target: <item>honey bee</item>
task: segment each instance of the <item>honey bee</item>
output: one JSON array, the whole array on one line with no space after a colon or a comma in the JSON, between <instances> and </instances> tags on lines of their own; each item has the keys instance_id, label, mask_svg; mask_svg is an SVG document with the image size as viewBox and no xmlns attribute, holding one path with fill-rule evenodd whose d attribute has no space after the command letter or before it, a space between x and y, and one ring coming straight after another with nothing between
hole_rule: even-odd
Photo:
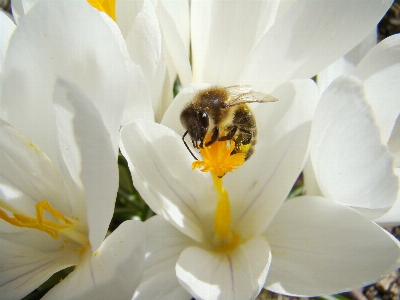
<instances>
[{"instance_id":1,"label":"honey bee","mask_svg":"<svg viewBox=\"0 0 400 300\"><path fill-rule=\"evenodd\" d=\"M225 87L213 86L209 88L199 91L189 103L185 106L180 115L180 120L182 125L186 131L182 137L183 142L193 157L197 160L196 156L192 152L185 141L185 137L188 133L191 138L193 147L199 149L212 144L217 141L226 141L231 140L235 142L235 147L230 155L237 153L245 153L246 160L253 154L257 140L257 126L255 116L247 103L257 103L274 102L278 100L274 97L263 93L253 91L249 85L237 85L237 86ZM205 138L208 134L211 135L211 139L205 143Z\"/></svg>"}]
</instances>

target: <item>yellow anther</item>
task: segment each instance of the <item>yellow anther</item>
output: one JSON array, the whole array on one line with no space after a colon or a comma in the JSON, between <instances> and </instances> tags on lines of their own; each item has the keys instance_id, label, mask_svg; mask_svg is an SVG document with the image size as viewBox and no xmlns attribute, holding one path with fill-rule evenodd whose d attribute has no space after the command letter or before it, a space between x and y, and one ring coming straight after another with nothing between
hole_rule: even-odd
<instances>
[{"instance_id":1,"label":"yellow anther","mask_svg":"<svg viewBox=\"0 0 400 300\"><path fill-rule=\"evenodd\" d=\"M4 210L0 209L0 218L17 227L32 228L40 230L45 232L52 236L55 239L59 237L59 230L68 228L72 227L73 223L66 219L62 214L62 213L53 208L46 200L42 200L36 204L36 210L37 214L36 217L28 216L25 214L17 213L13 213L14 217L10 217ZM61 220L66 224L62 224L49 220L43 219L44 214L45 210L49 211L57 220Z\"/></svg>"},{"instance_id":2,"label":"yellow anther","mask_svg":"<svg viewBox=\"0 0 400 300\"><path fill-rule=\"evenodd\" d=\"M47 233L55 239L57 239L60 234L86 247L90 245L88 238L81 232L75 229L72 220L67 218L59 211L54 208L44 199L36 204L36 216L30 215L22 211L1 199L0 200L0 206L6 210L0 209L0 218L12 225L19 227L36 229ZM45 211L48 211L59 222L44 219ZM5 210L13 214L13 217L8 215Z\"/></svg>"},{"instance_id":3,"label":"yellow anther","mask_svg":"<svg viewBox=\"0 0 400 300\"><path fill-rule=\"evenodd\" d=\"M246 153L238 153L231 155L231 153L235 147L234 141L217 141L212 144L208 147L200 148L200 152L204 160L202 161L199 160L192 163L192 169L201 168L201 172L211 172L215 174L219 177L223 177L227 172L231 172L237 169L237 167L244 164L245 158Z\"/></svg>"},{"instance_id":4,"label":"yellow anther","mask_svg":"<svg viewBox=\"0 0 400 300\"><path fill-rule=\"evenodd\" d=\"M116 10L115 8L116 4L116 0L88 0L88 3L100 11L104 12L111 18L116 22Z\"/></svg>"}]
</instances>

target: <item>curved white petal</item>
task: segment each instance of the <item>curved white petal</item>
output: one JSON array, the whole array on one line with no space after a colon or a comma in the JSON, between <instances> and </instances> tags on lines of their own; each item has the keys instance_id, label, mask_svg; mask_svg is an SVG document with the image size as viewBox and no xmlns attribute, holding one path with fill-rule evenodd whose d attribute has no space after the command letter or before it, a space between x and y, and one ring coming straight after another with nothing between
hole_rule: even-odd
<instances>
[{"instance_id":1,"label":"curved white petal","mask_svg":"<svg viewBox=\"0 0 400 300\"><path fill-rule=\"evenodd\" d=\"M177 29L179 33L180 37L183 42L188 55L190 50L190 20L189 1L187 0L182 1L168 0L160 1L174 22Z\"/></svg>"},{"instance_id":2,"label":"curved white petal","mask_svg":"<svg viewBox=\"0 0 400 300\"><path fill-rule=\"evenodd\" d=\"M327 295L350 290L378 280L386 274L396 269L400 261L400 244L386 234L383 229L353 210L325 198L308 197L294 198L286 202L279 211L265 234L272 250L272 262L265 287L270 290L279 293L303 296Z\"/></svg>"},{"instance_id":3,"label":"curved white petal","mask_svg":"<svg viewBox=\"0 0 400 300\"><path fill-rule=\"evenodd\" d=\"M160 27L155 10L150 0L144 0L143 5L135 18L135 20L126 38L126 42L129 54L132 60L141 67L148 83L150 93L152 100L153 108L156 116L161 116L162 112L162 105L161 98L166 70L166 64L164 59L165 51Z\"/></svg>"},{"instance_id":4,"label":"curved white petal","mask_svg":"<svg viewBox=\"0 0 400 300\"><path fill-rule=\"evenodd\" d=\"M89 226L89 236L92 249L97 249L103 240L107 231L113 213L116 193L118 188L118 167L111 140L102 117L94 105L82 91L76 86L64 80L59 79L55 87L54 96L54 106L57 123L60 145L64 160L69 169L75 168L81 168L79 174L72 174L79 176L84 188L86 203L87 215L82 216L87 218ZM75 165L76 154L70 155L70 147L78 152L80 157L80 166ZM76 203L75 208L82 208L82 203ZM72 135L71 139L63 139ZM74 201L78 202L79 198Z\"/></svg>"},{"instance_id":5,"label":"curved white petal","mask_svg":"<svg viewBox=\"0 0 400 300\"><path fill-rule=\"evenodd\" d=\"M330 84L333 80L342 75L351 74L354 70L357 65L361 60L377 43L377 28L374 29L363 41L350 51L332 64L323 70L318 73L317 78L319 93L322 94Z\"/></svg>"},{"instance_id":6,"label":"curved white petal","mask_svg":"<svg viewBox=\"0 0 400 300\"><path fill-rule=\"evenodd\" d=\"M3 62L3 61L7 51L10 39L16 27L16 26L12 20L2 11L0 11L0 72Z\"/></svg>"},{"instance_id":7,"label":"curved white petal","mask_svg":"<svg viewBox=\"0 0 400 300\"><path fill-rule=\"evenodd\" d=\"M398 180L393 171L393 160L386 145L382 145L379 130L375 124L375 120L368 103L368 97L361 82L353 76L342 76L334 81L322 96L318 105L313 122L310 146L310 151L313 167L321 190L323 194L339 203L356 207L372 209L384 209L390 207L396 199L399 186Z\"/></svg>"},{"instance_id":8,"label":"curved white petal","mask_svg":"<svg viewBox=\"0 0 400 300\"><path fill-rule=\"evenodd\" d=\"M254 154L238 170L228 174L224 178L224 185L230 196L232 207L233 221L245 236L263 232L282 203L286 198L304 166L307 157L308 143L312 117L317 103L318 95L316 85L310 80L299 80L286 83L275 90L273 95L280 100L273 103L259 104L253 109L257 119L258 129L257 143Z\"/></svg>"},{"instance_id":9,"label":"curved white petal","mask_svg":"<svg viewBox=\"0 0 400 300\"><path fill-rule=\"evenodd\" d=\"M212 181L210 177L190 168L192 160L183 144L180 136L170 129L154 122L136 121L126 125L121 132L121 151L128 161L134 185L149 205L157 214L161 215L177 228L190 237L198 241L203 240L203 234L201 227L203 220L202 215L207 214L209 207L215 207L215 197L212 187Z\"/></svg>"},{"instance_id":10,"label":"curved white petal","mask_svg":"<svg viewBox=\"0 0 400 300\"><path fill-rule=\"evenodd\" d=\"M306 191L306 194L310 196L323 196L323 195L319 187L318 182L316 178L311 159L309 156L304 167L303 172L304 183Z\"/></svg>"},{"instance_id":11,"label":"curved white petal","mask_svg":"<svg viewBox=\"0 0 400 300\"><path fill-rule=\"evenodd\" d=\"M140 282L142 275L144 263L144 224L137 221L126 221L119 226L114 232L109 235L96 252L92 255L91 253L76 267L74 271L47 293L42 299L130 299Z\"/></svg>"},{"instance_id":12,"label":"curved white petal","mask_svg":"<svg viewBox=\"0 0 400 300\"><path fill-rule=\"evenodd\" d=\"M151 99L149 89L145 78L143 72L140 67L132 62L131 61L128 65L130 80L128 91L127 100L125 106L121 123L121 127L134 120L139 119L154 121L154 115L151 103Z\"/></svg>"},{"instance_id":13,"label":"curved white petal","mask_svg":"<svg viewBox=\"0 0 400 300\"><path fill-rule=\"evenodd\" d=\"M0 119L0 133L1 137L0 142L0 198L5 201L27 213L36 215L35 207L36 203L43 200L47 200L52 206L66 215L71 215L71 204L69 201L66 189L59 174L50 160L44 152L35 144L20 133L9 124Z\"/></svg>"},{"instance_id":14,"label":"curved white petal","mask_svg":"<svg viewBox=\"0 0 400 300\"><path fill-rule=\"evenodd\" d=\"M179 231L160 216L155 216L145 222L146 230L146 262L142 281L140 285L137 289L133 298L135 300L162 299L166 299L187 300L192 299L190 295L180 284L176 276L175 266L182 251L186 248L196 243Z\"/></svg>"},{"instance_id":15,"label":"curved white petal","mask_svg":"<svg viewBox=\"0 0 400 300\"><path fill-rule=\"evenodd\" d=\"M254 299L258 294L264 283L271 261L270 247L264 236L257 236L240 245L228 255L221 253L208 251L195 246L185 249L180 256L176 266L176 272L180 282L196 299L233 299Z\"/></svg>"},{"instance_id":16,"label":"curved white petal","mask_svg":"<svg viewBox=\"0 0 400 300\"><path fill-rule=\"evenodd\" d=\"M167 48L172 60L173 65L177 71L182 86L188 85L192 80L192 75L191 68L189 60L189 54L182 39L178 30L172 18L165 8L164 1L163 1L158 4L158 15L161 27ZM175 78L171 78L172 82Z\"/></svg>"},{"instance_id":17,"label":"curved white petal","mask_svg":"<svg viewBox=\"0 0 400 300\"><path fill-rule=\"evenodd\" d=\"M126 95L126 86L128 79L124 60L114 35L97 11L92 8L86 1L74 1L72 6L70 2L58 1L40 1L20 22L11 39L8 53L4 61L1 88L1 114L3 118L17 128L25 135L32 140L46 153L57 167L58 149L52 107L52 93L57 76L67 79L81 88L95 104L103 118L117 153L117 132L119 128Z\"/></svg>"},{"instance_id":18,"label":"curved white petal","mask_svg":"<svg viewBox=\"0 0 400 300\"><path fill-rule=\"evenodd\" d=\"M71 255L69 252L58 249L54 252L46 251L39 251L32 248L13 243L5 240L0 240L0 290L1 298L5 300L9 300L13 299L18 300L25 296L46 281L51 275L60 270L79 262L78 256Z\"/></svg>"},{"instance_id":19,"label":"curved white petal","mask_svg":"<svg viewBox=\"0 0 400 300\"><path fill-rule=\"evenodd\" d=\"M295 78L310 78L356 46L374 27L383 16L391 4L392 0L378 1L315 1L297 1L280 16L269 30L262 38L255 49L251 52L238 75L236 82L243 84L252 84L256 90L270 92L277 86L282 83Z\"/></svg>"},{"instance_id":20,"label":"curved white petal","mask_svg":"<svg viewBox=\"0 0 400 300\"><path fill-rule=\"evenodd\" d=\"M391 134L392 130L400 112L400 102L398 96L400 92L400 76L398 75L400 71L400 33L387 38L374 47L363 59L354 71L354 74L364 80L365 89L368 103L372 106L372 110L376 117L376 121L381 131L381 139L383 143L387 143Z\"/></svg>"},{"instance_id":21,"label":"curved white petal","mask_svg":"<svg viewBox=\"0 0 400 300\"><path fill-rule=\"evenodd\" d=\"M117 24L125 38L129 33L137 15L143 7L144 0L128 1L121 0L117 0L115 4Z\"/></svg>"},{"instance_id":22,"label":"curved white petal","mask_svg":"<svg viewBox=\"0 0 400 300\"><path fill-rule=\"evenodd\" d=\"M388 142L388 145L390 153L394 156L395 164L395 168L400 168L400 114L397 119L395 124Z\"/></svg>"},{"instance_id":23,"label":"curved white petal","mask_svg":"<svg viewBox=\"0 0 400 300\"><path fill-rule=\"evenodd\" d=\"M266 31L274 22L279 1L235 1L231 2L223 1L196 1L191 1L191 29L193 68L194 81L199 82L208 82L225 86L237 84L242 82L235 81L238 72L246 57Z\"/></svg>"},{"instance_id":24,"label":"curved white petal","mask_svg":"<svg viewBox=\"0 0 400 300\"><path fill-rule=\"evenodd\" d=\"M32 8L38 1L39 0L13 0L12 2L11 0L12 14L17 24L19 23L20 18L24 17Z\"/></svg>"},{"instance_id":25,"label":"curved white petal","mask_svg":"<svg viewBox=\"0 0 400 300\"><path fill-rule=\"evenodd\" d=\"M388 212L378 218L373 220L376 223L383 227L391 227L400 225L400 191L399 193L396 200L393 205L388 211ZM400 178L400 168L396 168L395 170L395 174Z\"/></svg>"}]
</instances>

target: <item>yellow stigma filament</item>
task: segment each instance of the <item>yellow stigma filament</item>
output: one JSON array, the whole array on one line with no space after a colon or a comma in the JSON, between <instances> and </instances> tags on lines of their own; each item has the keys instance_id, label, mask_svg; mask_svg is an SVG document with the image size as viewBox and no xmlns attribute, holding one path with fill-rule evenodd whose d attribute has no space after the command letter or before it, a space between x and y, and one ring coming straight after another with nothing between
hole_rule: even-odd
<instances>
[{"instance_id":1,"label":"yellow stigma filament","mask_svg":"<svg viewBox=\"0 0 400 300\"><path fill-rule=\"evenodd\" d=\"M214 173L212 173L213 176L214 186L218 200L215 213L214 220L214 226L213 231L216 233L215 240L217 247L217 252L224 252L228 254L234 249L235 249L239 242L239 235L234 232L231 228L231 220L232 216L228 193L223 187L222 181L223 179L218 176Z\"/></svg>"},{"instance_id":2,"label":"yellow stigma filament","mask_svg":"<svg viewBox=\"0 0 400 300\"><path fill-rule=\"evenodd\" d=\"M244 164L245 158L246 153L238 153L231 155L231 153L235 147L234 141L218 141L207 147L200 148L200 152L204 160L202 161L199 160L192 163L192 169L201 168L201 172L211 172L219 177L223 177L227 172L231 172L237 169L237 167Z\"/></svg>"},{"instance_id":3,"label":"yellow stigma filament","mask_svg":"<svg viewBox=\"0 0 400 300\"><path fill-rule=\"evenodd\" d=\"M116 0L88 0L88 3L100 11L104 12L111 18L116 22L116 13L115 8Z\"/></svg>"},{"instance_id":4,"label":"yellow stigma filament","mask_svg":"<svg viewBox=\"0 0 400 300\"><path fill-rule=\"evenodd\" d=\"M19 227L36 229L45 232L57 240L60 234L86 247L90 244L87 236L73 228L77 221L67 218L59 211L54 208L44 199L36 204L36 216L30 215L22 211L1 199L0 200L0 218L12 225ZM44 219L44 214L47 210L58 222ZM13 217L9 216L6 211L12 213Z\"/></svg>"},{"instance_id":5,"label":"yellow stigma filament","mask_svg":"<svg viewBox=\"0 0 400 300\"><path fill-rule=\"evenodd\" d=\"M210 145L201 149L200 152L204 160L202 161L196 161L192 163L192 169L201 168L201 172L211 172L214 184L214 188L217 196L217 203L214 218L214 228L211 230L215 233L213 242L217 251L228 254L236 248L239 243L240 236L232 230L231 226L232 216L228 192L223 187L223 181L222 177L227 173L237 169L237 167L244 164L245 158L245 153L238 153L231 155L231 153L235 147L234 141L217 141Z\"/></svg>"}]
</instances>

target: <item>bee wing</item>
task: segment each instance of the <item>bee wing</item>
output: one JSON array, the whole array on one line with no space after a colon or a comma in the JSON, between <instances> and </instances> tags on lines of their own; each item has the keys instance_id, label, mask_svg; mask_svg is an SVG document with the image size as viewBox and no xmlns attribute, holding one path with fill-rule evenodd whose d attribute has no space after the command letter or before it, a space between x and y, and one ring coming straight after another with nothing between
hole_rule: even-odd
<instances>
[{"instance_id":1,"label":"bee wing","mask_svg":"<svg viewBox=\"0 0 400 300\"><path fill-rule=\"evenodd\" d=\"M249 103L253 103L262 102L260 103L269 102L273 102L278 101L278 99L270 95L264 93L252 91L244 93L234 96L232 94L227 104L229 107L242 104Z\"/></svg>"},{"instance_id":2,"label":"bee wing","mask_svg":"<svg viewBox=\"0 0 400 300\"><path fill-rule=\"evenodd\" d=\"M250 92L252 90L252 86L250 85L236 85L234 86L226 87L227 92L234 98L242 94Z\"/></svg>"}]
</instances>

